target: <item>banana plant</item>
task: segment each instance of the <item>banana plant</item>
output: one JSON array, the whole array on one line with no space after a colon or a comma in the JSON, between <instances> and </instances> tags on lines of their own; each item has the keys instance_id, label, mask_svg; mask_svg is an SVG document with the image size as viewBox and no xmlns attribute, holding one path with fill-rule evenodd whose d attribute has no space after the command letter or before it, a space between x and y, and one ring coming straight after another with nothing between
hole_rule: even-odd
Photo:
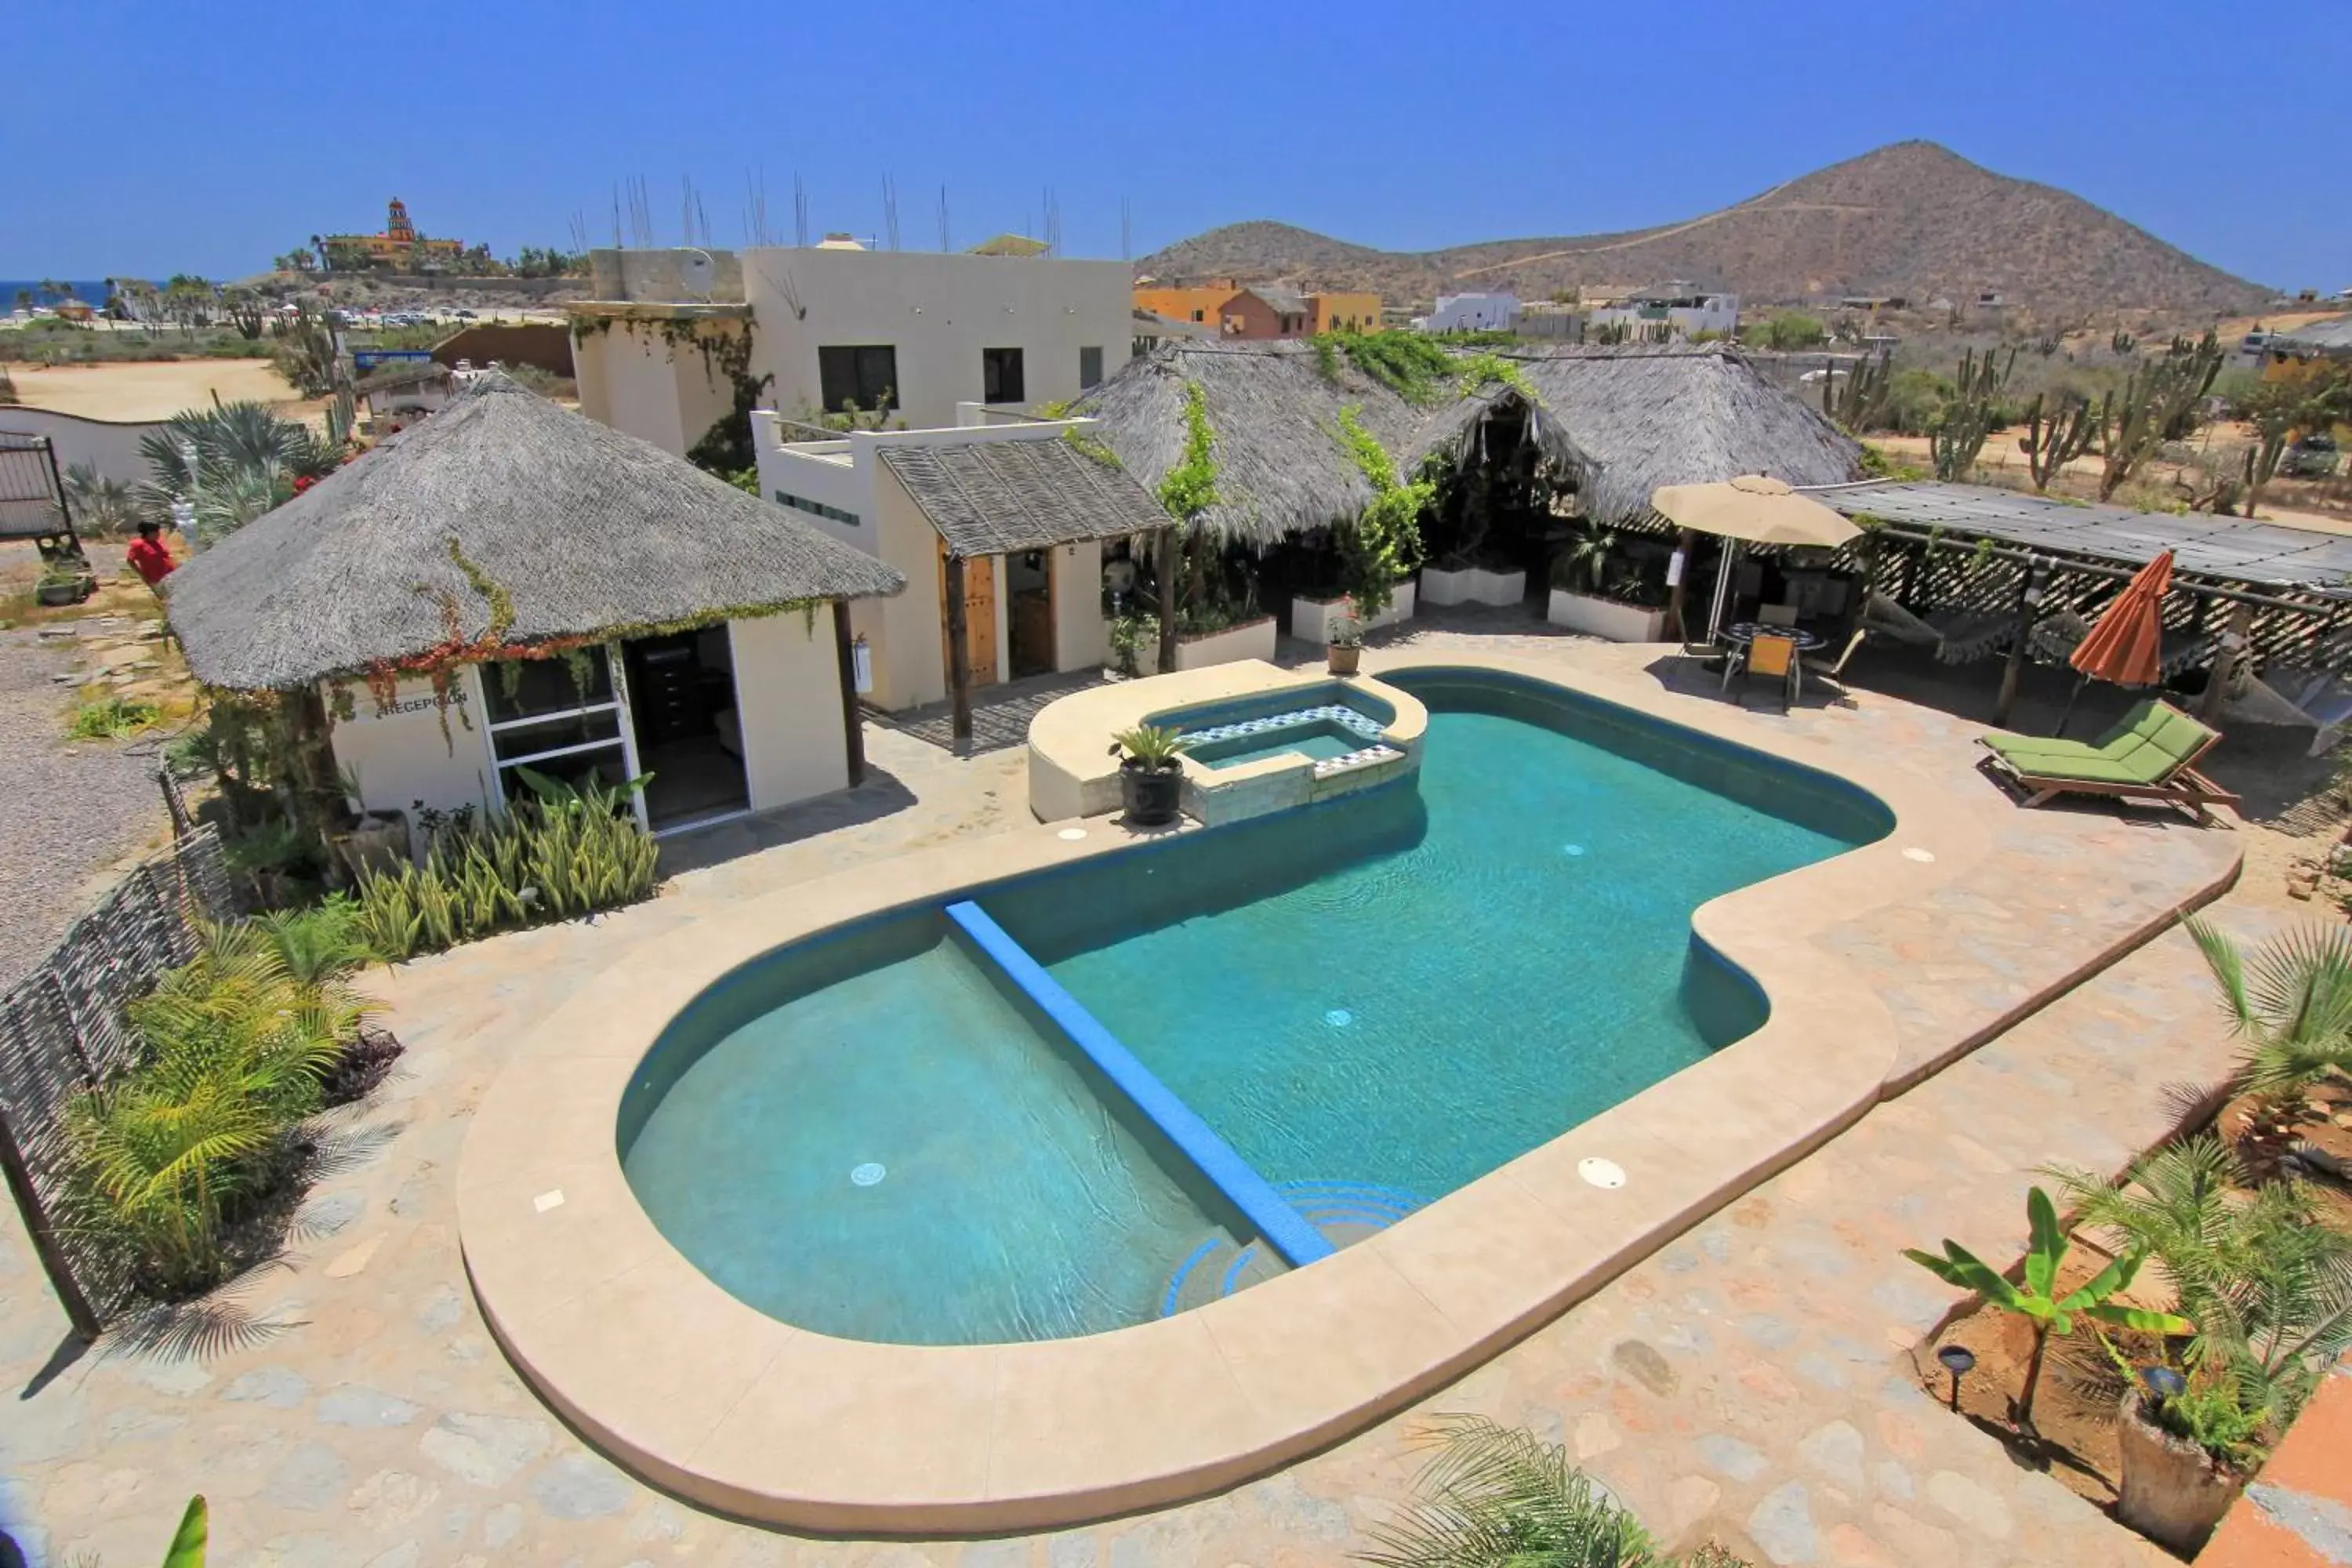
<instances>
[{"instance_id":1,"label":"banana plant","mask_svg":"<svg viewBox=\"0 0 2352 1568\"><path fill-rule=\"evenodd\" d=\"M2151 1333L2185 1334L2195 1332L2194 1324L2176 1315L2118 1305L2110 1300L2129 1287L2146 1256L2137 1248L2115 1259L2089 1281L2062 1297L2053 1293L2069 1244L2047 1192L2036 1185L2028 1194L2027 1205L2031 1239L2019 1282L2013 1283L1955 1241L1946 1238L1943 1257L1907 1247L1903 1254L1948 1284L1979 1292L1990 1305L2028 1319L2034 1333L2033 1346L2014 1416L2019 1427L2032 1429L2033 1403L2050 1335L2069 1336L2078 1317Z\"/></svg>"},{"instance_id":2,"label":"banana plant","mask_svg":"<svg viewBox=\"0 0 2352 1568\"><path fill-rule=\"evenodd\" d=\"M167 1551L163 1568L205 1568L208 1541L208 1512L205 1497L198 1495L191 1499Z\"/></svg>"}]
</instances>

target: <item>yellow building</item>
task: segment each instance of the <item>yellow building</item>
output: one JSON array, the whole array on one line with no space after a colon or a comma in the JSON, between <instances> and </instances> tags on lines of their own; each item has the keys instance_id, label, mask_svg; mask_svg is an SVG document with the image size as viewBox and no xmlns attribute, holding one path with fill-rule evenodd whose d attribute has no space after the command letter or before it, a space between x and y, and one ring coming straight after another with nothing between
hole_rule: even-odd
<instances>
[{"instance_id":1,"label":"yellow building","mask_svg":"<svg viewBox=\"0 0 2352 1568\"><path fill-rule=\"evenodd\" d=\"M1134 292L1136 309L1172 321L1217 326L1228 336L1253 337L1289 336L1300 331L1296 326L1286 331L1260 330L1249 324L1262 310L1227 309L1241 294L1251 291L1229 279L1181 287L1139 286ZM1295 297L1305 305L1304 332L1376 331L1382 329L1381 297L1372 292L1301 293ZM1285 310L1290 308L1287 290L1282 292Z\"/></svg>"},{"instance_id":2,"label":"yellow building","mask_svg":"<svg viewBox=\"0 0 2352 1568\"><path fill-rule=\"evenodd\" d=\"M1238 292L1238 286L1230 280L1215 280L1209 284L1181 287L1137 287L1134 291L1135 308L1169 320L1217 326L1222 322L1222 307Z\"/></svg>"},{"instance_id":3,"label":"yellow building","mask_svg":"<svg viewBox=\"0 0 2352 1568\"><path fill-rule=\"evenodd\" d=\"M324 237L320 244L330 255L362 255L370 265L401 267L421 254L425 258L454 260L463 253L463 241L452 238L422 238L417 233L401 198L390 199L385 231L372 235L332 235Z\"/></svg>"},{"instance_id":4,"label":"yellow building","mask_svg":"<svg viewBox=\"0 0 2352 1568\"><path fill-rule=\"evenodd\" d=\"M1308 295L1312 331L1377 331L1382 328L1382 302L1380 295L1373 292L1332 292Z\"/></svg>"}]
</instances>

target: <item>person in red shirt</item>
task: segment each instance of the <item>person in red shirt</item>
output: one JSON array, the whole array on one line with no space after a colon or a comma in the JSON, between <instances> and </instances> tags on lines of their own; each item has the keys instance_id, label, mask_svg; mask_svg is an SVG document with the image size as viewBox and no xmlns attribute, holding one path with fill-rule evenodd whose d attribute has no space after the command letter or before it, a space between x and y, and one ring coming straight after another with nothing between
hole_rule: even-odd
<instances>
[{"instance_id":1,"label":"person in red shirt","mask_svg":"<svg viewBox=\"0 0 2352 1568\"><path fill-rule=\"evenodd\" d=\"M136 539L131 542L126 551L127 562L151 588L159 589L162 583L174 569L175 565L161 538L159 525L152 521L142 521L138 526Z\"/></svg>"}]
</instances>

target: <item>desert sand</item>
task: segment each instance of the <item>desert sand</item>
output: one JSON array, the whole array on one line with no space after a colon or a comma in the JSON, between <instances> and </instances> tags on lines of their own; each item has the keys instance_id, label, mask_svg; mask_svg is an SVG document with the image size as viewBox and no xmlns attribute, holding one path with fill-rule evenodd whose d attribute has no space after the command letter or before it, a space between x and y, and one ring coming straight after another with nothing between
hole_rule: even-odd
<instances>
[{"instance_id":1,"label":"desert sand","mask_svg":"<svg viewBox=\"0 0 2352 1568\"><path fill-rule=\"evenodd\" d=\"M113 422L138 422L165 418L188 407L209 407L215 393L222 401L259 400L291 413L300 405L296 392L266 359L120 363L42 368L26 363L5 364L23 405Z\"/></svg>"}]
</instances>

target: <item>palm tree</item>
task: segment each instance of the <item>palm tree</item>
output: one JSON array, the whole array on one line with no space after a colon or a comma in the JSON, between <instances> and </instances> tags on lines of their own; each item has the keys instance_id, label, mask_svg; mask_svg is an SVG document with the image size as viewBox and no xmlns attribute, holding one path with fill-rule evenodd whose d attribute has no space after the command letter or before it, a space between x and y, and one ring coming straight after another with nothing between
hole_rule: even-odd
<instances>
[{"instance_id":1,"label":"palm tree","mask_svg":"<svg viewBox=\"0 0 2352 1568\"><path fill-rule=\"evenodd\" d=\"M1570 1462L1565 1448L1476 1415L1441 1415L1430 1434L1439 1449L1416 1483L1421 1498L1397 1524L1374 1529L1378 1549L1361 1560L1381 1568L1664 1568L1640 1522L1597 1490Z\"/></svg>"},{"instance_id":2,"label":"palm tree","mask_svg":"<svg viewBox=\"0 0 2352 1568\"><path fill-rule=\"evenodd\" d=\"M2222 1005L2245 1045L2239 1069L2242 1086L2276 1104L2295 1098L2330 1074L2352 1071L2352 927L2301 927L2247 952L2200 916L2185 921L2221 990Z\"/></svg>"}]
</instances>

